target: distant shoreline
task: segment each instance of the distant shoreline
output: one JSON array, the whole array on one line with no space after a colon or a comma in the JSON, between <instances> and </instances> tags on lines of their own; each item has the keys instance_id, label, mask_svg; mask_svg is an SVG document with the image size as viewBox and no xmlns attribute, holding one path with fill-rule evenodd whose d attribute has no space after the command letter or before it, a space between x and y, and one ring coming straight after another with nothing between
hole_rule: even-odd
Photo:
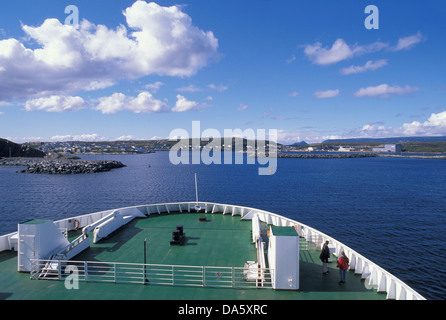
<instances>
[{"instance_id":1,"label":"distant shoreline","mask_svg":"<svg viewBox=\"0 0 446 320\"><path fill-rule=\"evenodd\" d=\"M428 159L446 159L446 154L444 153L417 154L411 153L405 153L401 154L369 152L325 152L295 151L287 151L290 153L278 152L277 154L277 158L305 158L328 159L351 158L381 157L409 158ZM148 153L94 153L91 152L87 153L78 153L72 154L78 156L83 154L88 155L133 155L150 154ZM169 152L169 150L157 150L160 151L165 151ZM259 154L259 158L264 156ZM250 152L243 152L246 153Z\"/></svg>"},{"instance_id":2,"label":"distant shoreline","mask_svg":"<svg viewBox=\"0 0 446 320\"><path fill-rule=\"evenodd\" d=\"M324 153L318 153L308 152L296 153L278 153L278 158L304 158L312 159L310 158L327 159L352 158L382 157L407 158L430 159L446 159L446 154L424 154L426 155L418 154L410 154L374 153L352 153L348 152Z\"/></svg>"}]
</instances>

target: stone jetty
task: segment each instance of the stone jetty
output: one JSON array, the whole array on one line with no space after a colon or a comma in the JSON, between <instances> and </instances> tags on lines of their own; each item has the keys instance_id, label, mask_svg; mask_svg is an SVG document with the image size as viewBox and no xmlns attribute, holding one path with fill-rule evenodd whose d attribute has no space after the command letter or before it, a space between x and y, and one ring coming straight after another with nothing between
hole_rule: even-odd
<instances>
[{"instance_id":1,"label":"stone jetty","mask_svg":"<svg viewBox=\"0 0 446 320\"><path fill-rule=\"evenodd\" d=\"M0 165L20 166L24 166L28 168L19 171L17 172L26 173L59 174L70 174L93 173L109 171L112 169L117 168L126 167L123 163L113 160L89 160L67 159L66 158L56 159L28 158L4 158L0 160Z\"/></svg>"}]
</instances>

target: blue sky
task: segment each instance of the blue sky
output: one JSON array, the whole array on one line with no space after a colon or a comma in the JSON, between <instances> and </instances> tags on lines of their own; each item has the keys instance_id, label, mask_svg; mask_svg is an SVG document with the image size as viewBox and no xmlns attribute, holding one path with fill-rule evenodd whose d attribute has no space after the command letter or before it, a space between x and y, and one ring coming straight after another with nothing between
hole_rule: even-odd
<instances>
[{"instance_id":1,"label":"blue sky","mask_svg":"<svg viewBox=\"0 0 446 320\"><path fill-rule=\"evenodd\" d=\"M446 135L446 62L444 58L446 50L446 3L442 1L297 1L269 0L157 1L74 1L48 0L30 1L18 0L0 3L0 137L15 141L100 140L167 138L172 130L180 128L191 132L192 121L201 121L201 129L214 128L223 133L224 129L277 129L279 142L290 143L301 141L318 142L328 138L377 137L425 135L433 136ZM363 24L368 15L363 11L369 4L379 8L379 29L367 29ZM76 28L64 22L71 14L64 11L69 4L78 7L80 25Z\"/></svg>"}]
</instances>

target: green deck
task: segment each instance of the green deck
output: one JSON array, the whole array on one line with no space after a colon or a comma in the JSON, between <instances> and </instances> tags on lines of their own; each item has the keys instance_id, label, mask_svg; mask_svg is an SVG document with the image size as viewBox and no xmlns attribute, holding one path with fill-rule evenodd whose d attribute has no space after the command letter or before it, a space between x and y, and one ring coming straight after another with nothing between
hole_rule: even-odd
<instances>
[{"instance_id":1,"label":"green deck","mask_svg":"<svg viewBox=\"0 0 446 320\"><path fill-rule=\"evenodd\" d=\"M387 295L378 293L372 289L366 289L364 282L352 272L348 272L346 284L338 285L339 277L335 262L329 264L329 275L323 275L321 263L319 259L319 248L300 250L300 291L287 291L268 289L248 289L183 287L156 285L79 282L79 289L66 290L63 281L47 280L30 280L29 274L17 272L17 253L8 251L0 252L0 299L15 299L19 300L32 299L143 299L166 300L174 299L201 300L280 300L297 299L301 300L338 299L360 300L385 299ZM198 221L199 214L193 213L171 214L135 219L122 230L97 244L92 244L90 249L71 260L144 263L144 240L147 239L147 264L154 264L243 267L245 261L256 260L256 250L251 237L251 221L241 221L239 216L216 214L206 214L207 222ZM187 241L181 246L171 246L172 231L179 225L183 225Z\"/></svg>"}]
</instances>

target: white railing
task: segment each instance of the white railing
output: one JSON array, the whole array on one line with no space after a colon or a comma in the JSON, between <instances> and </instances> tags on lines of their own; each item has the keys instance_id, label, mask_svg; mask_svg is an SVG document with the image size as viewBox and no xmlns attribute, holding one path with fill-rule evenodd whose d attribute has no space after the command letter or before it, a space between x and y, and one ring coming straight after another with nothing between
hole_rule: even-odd
<instances>
[{"instance_id":1,"label":"white railing","mask_svg":"<svg viewBox=\"0 0 446 320\"><path fill-rule=\"evenodd\" d=\"M89 247L89 242L88 235L86 234L82 234L79 236L71 242L61 250L53 257L56 258L56 259L62 257L62 259L69 259L88 247ZM82 244L83 244L85 240L87 240L85 245L82 245L83 248L79 250L75 250L80 247L78 246Z\"/></svg>"},{"instance_id":2,"label":"white railing","mask_svg":"<svg viewBox=\"0 0 446 320\"><path fill-rule=\"evenodd\" d=\"M258 271L259 279L253 278L252 275L248 278L246 268L240 267L189 266L180 265L144 264L86 261L54 260L32 259L32 270L29 277L34 280L65 280L69 276L76 276L79 281L125 283L130 283L154 285L187 286L214 287L241 288L271 288L271 279L270 270L265 268Z\"/></svg>"}]
</instances>

